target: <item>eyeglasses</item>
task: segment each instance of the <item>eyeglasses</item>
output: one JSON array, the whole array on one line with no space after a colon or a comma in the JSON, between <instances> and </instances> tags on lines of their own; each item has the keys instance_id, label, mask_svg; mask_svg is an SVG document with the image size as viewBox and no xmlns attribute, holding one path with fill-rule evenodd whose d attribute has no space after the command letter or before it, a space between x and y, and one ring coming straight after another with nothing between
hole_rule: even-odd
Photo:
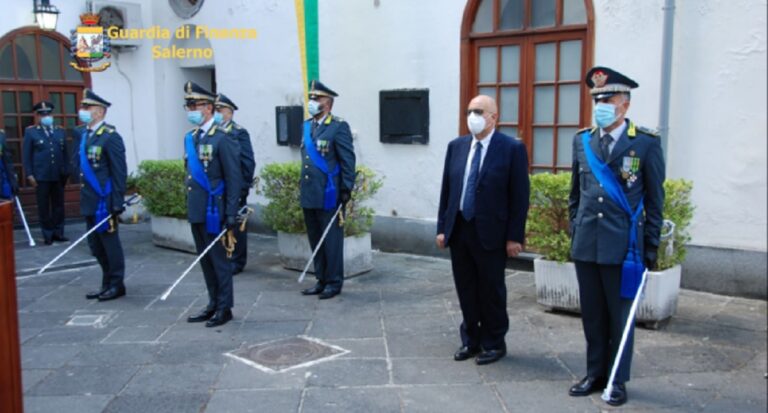
<instances>
[{"instance_id":1,"label":"eyeglasses","mask_svg":"<svg viewBox=\"0 0 768 413\"><path fill-rule=\"evenodd\" d=\"M475 114L482 116L484 114L484 110L482 109L469 109L468 108L467 113L468 116L474 113Z\"/></svg>"}]
</instances>

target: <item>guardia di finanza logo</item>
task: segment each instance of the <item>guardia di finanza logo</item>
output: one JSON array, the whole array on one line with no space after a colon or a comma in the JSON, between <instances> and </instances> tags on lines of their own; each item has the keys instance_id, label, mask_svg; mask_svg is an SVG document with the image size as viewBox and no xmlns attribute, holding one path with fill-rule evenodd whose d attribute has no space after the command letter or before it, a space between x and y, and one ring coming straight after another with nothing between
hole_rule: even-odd
<instances>
[{"instance_id":1,"label":"guardia di finanza logo","mask_svg":"<svg viewBox=\"0 0 768 413\"><path fill-rule=\"evenodd\" d=\"M69 63L73 68L82 72L100 72L105 70L112 64L108 61L98 65L100 61L111 58L111 47L110 38L106 34L105 28L99 25L99 16L92 13L85 13L79 16L83 25L71 31L71 56L76 60Z\"/></svg>"}]
</instances>

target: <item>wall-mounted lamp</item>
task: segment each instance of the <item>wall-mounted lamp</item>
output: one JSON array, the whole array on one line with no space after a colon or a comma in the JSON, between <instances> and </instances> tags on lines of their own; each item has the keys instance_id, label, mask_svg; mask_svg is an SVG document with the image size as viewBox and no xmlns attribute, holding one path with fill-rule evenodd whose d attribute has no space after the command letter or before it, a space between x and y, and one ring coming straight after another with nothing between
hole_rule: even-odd
<instances>
[{"instance_id":1,"label":"wall-mounted lamp","mask_svg":"<svg viewBox=\"0 0 768 413\"><path fill-rule=\"evenodd\" d=\"M47 31L52 31L56 29L59 11L56 6L50 4L50 0L33 0L34 11L36 22L41 29Z\"/></svg>"}]
</instances>

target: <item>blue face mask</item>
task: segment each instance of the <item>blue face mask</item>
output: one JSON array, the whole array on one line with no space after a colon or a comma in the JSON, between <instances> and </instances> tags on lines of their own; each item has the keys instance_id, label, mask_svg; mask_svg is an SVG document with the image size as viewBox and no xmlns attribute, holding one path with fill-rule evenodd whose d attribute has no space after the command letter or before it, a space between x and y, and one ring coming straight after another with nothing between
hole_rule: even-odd
<instances>
[{"instance_id":1,"label":"blue face mask","mask_svg":"<svg viewBox=\"0 0 768 413\"><path fill-rule=\"evenodd\" d=\"M41 124L46 127L50 127L53 125L54 121L53 117L51 116L45 116L41 118Z\"/></svg>"},{"instance_id":2,"label":"blue face mask","mask_svg":"<svg viewBox=\"0 0 768 413\"><path fill-rule=\"evenodd\" d=\"M223 115L219 112L215 112L213 117L214 121L214 124L219 124L221 123L223 119Z\"/></svg>"},{"instance_id":3,"label":"blue face mask","mask_svg":"<svg viewBox=\"0 0 768 413\"><path fill-rule=\"evenodd\" d=\"M80 109L78 112L78 116L81 122L85 123L87 124L91 122L92 118L91 112L88 110Z\"/></svg>"},{"instance_id":4,"label":"blue face mask","mask_svg":"<svg viewBox=\"0 0 768 413\"><path fill-rule=\"evenodd\" d=\"M593 111L595 122L600 128L605 128L609 126L614 123L617 117L616 114L616 109L615 105L601 102L596 104Z\"/></svg>"},{"instance_id":5,"label":"blue face mask","mask_svg":"<svg viewBox=\"0 0 768 413\"><path fill-rule=\"evenodd\" d=\"M194 111L188 111L187 114L187 118L189 122L193 124L198 126L202 123L203 119L203 115L202 115L201 111L196 110Z\"/></svg>"}]
</instances>

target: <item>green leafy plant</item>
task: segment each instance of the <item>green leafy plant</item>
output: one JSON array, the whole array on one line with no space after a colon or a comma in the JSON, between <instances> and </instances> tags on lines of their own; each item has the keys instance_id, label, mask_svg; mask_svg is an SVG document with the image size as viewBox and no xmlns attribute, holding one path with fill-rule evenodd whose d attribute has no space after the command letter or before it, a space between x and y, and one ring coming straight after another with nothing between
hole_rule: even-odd
<instances>
[{"instance_id":1,"label":"green leafy plant","mask_svg":"<svg viewBox=\"0 0 768 413\"><path fill-rule=\"evenodd\" d=\"M185 219L187 215L186 199L187 193L185 182L186 172L183 160L146 160L139 163L136 181L137 189L143 198L143 202L147 210L154 215Z\"/></svg>"},{"instance_id":2,"label":"green leafy plant","mask_svg":"<svg viewBox=\"0 0 768 413\"><path fill-rule=\"evenodd\" d=\"M570 191L571 173L565 173L551 174L549 173L533 174L530 178L531 187L529 212L526 227L527 235L526 248L543 255L545 259L561 262L569 261L571 243L568 207L568 198Z\"/></svg>"},{"instance_id":3,"label":"green leafy plant","mask_svg":"<svg viewBox=\"0 0 768 413\"><path fill-rule=\"evenodd\" d=\"M662 239L659 246L657 265L659 270L664 270L683 263L687 252L685 247L690 238L688 230L692 219L695 207L693 205L691 199L691 194L694 184L690 181L682 179L669 179L664 182L665 198L663 213L664 219L672 221L675 225L674 234L667 239ZM670 242L672 242L673 249L669 255L667 250Z\"/></svg>"},{"instance_id":4,"label":"green leafy plant","mask_svg":"<svg viewBox=\"0 0 768 413\"><path fill-rule=\"evenodd\" d=\"M126 184L126 195L130 195L135 194L138 190L138 176L133 172L132 172L127 175Z\"/></svg>"},{"instance_id":5,"label":"green leafy plant","mask_svg":"<svg viewBox=\"0 0 768 413\"><path fill-rule=\"evenodd\" d=\"M263 194L270 202L264 209L264 220L266 224L276 231L292 233L305 233L306 229L302 210L299 202L300 192L299 187L301 176L301 162L289 162L287 163L272 163L265 166L260 175L260 182L259 193ZM372 208L362 205L365 201L370 199L381 187L383 183L370 168L358 165L355 184L352 193L352 198L347 205L344 217L344 230L345 236L357 236L369 231L372 226L374 212Z\"/></svg>"}]
</instances>

